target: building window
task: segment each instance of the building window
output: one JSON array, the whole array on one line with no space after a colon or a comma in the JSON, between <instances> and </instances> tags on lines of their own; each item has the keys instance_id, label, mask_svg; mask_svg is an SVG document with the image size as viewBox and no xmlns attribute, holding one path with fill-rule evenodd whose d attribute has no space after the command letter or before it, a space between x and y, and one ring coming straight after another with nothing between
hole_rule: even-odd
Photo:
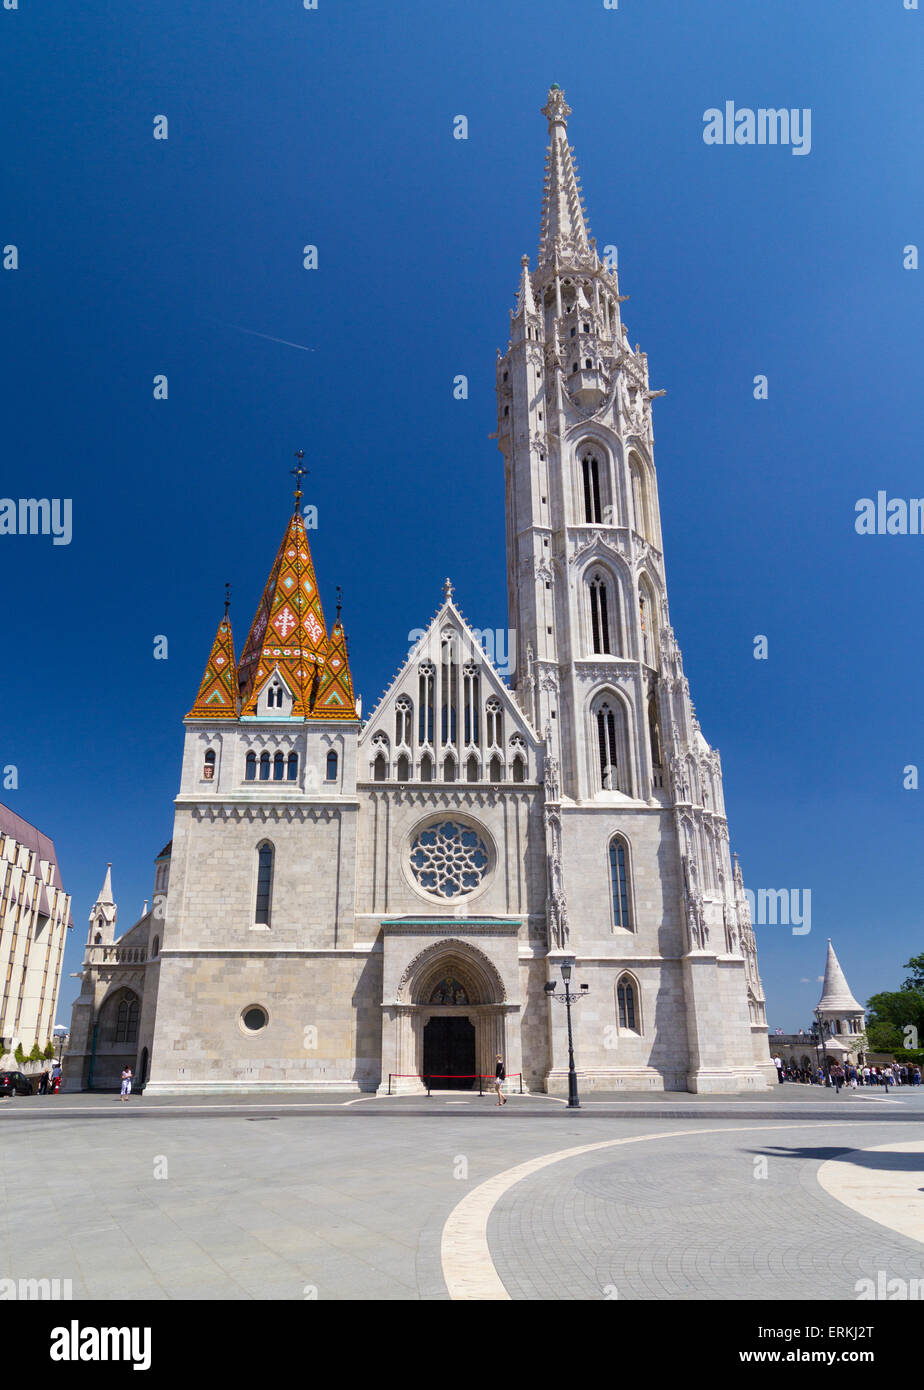
<instances>
[{"instance_id":1,"label":"building window","mask_svg":"<svg viewBox=\"0 0 924 1390\"><path fill-rule=\"evenodd\" d=\"M269 926L270 920L274 859L273 847L268 843L263 843L258 848L257 883L254 921L256 925Z\"/></svg>"},{"instance_id":2,"label":"building window","mask_svg":"<svg viewBox=\"0 0 924 1390\"><path fill-rule=\"evenodd\" d=\"M403 783L409 781L410 766L409 757L405 754L401 754L398 759L397 766L397 780Z\"/></svg>"},{"instance_id":3,"label":"building window","mask_svg":"<svg viewBox=\"0 0 924 1390\"><path fill-rule=\"evenodd\" d=\"M624 974L620 979L617 986L617 1003L619 1027L626 1030L638 1032L638 1014L636 988L631 978Z\"/></svg>"},{"instance_id":4,"label":"building window","mask_svg":"<svg viewBox=\"0 0 924 1390\"><path fill-rule=\"evenodd\" d=\"M421 664L419 679L419 742L433 744L433 690L435 669L432 662L427 661Z\"/></svg>"},{"instance_id":5,"label":"building window","mask_svg":"<svg viewBox=\"0 0 924 1390\"><path fill-rule=\"evenodd\" d=\"M475 755L470 755L467 761L466 770L466 780L469 782L477 782L479 779L479 770L478 761Z\"/></svg>"},{"instance_id":6,"label":"building window","mask_svg":"<svg viewBox=\"0 0 924 1390\"><path fill-rule=\"evenodd\" d=\"M464 692L464 736L466 744L479 744L480 727L479 723L480 701L479 695L480 685L477 665L473 662L467 662L463 670Z\"/></svg>"},{"instance_id":7,"label":"building window","mask_svg":"<svg viewBox=\"0 0 924 1390\"><path fill-rule=\"evenodd\" d=\"M115 1043L130 1045L137 1042L139 1014L139 1002L136 996L124 996L117 1007Z\"/></svg>"},{"instance_id":8,"label":"building window","mask_svg":"<svg viewBox=\"0 0 924 1390\"><path fill-rule=\"evenodd\" d=\"M629 760L625 710L620 701L605 699L595 707L594 718L599 774L599 785L602 790L623 792L631 796L632 790Z\"/></svg>"},{"instance_id":9,"label":"building window","mask_svg":"<svg viewBox=\"0 0 924 1390\"><path fill-rule=\"evenodd\" d=\"M469 826L451 821L443 821L420 830L412 845L410 852L410 867L418 886L425 892L444 898L453 898L470 893L480 886L489 868L489 857L486 845L477 832Z\"/></svg>"},{"instance_id":10,"label":"building window","mask_svg":"<svg viewBox=\"0 0 924 1390\"><path fill-rule=\"evenodd\" d=\"M420 780L424 782L431 782L433 779L433 761L429 754L425 754L421 759L420 770Z\"/></svg>"},{"instance_id":11,"label":"building window","mask_svg":"<svg viewBox=\"0 0 924 1390\"><path fill-rule=\"evenodd\" d=\"M241 1013L241 1025L245 1032L261 1032L268 1024L268 1013L261 1005L251 1005Z\"/></svg>"},{"instance_id":12,"label":"building window","mask_svg":"<svg viewBox=\"0 0 924 1390\"><path fill-rule=\"evenodd\" d=\"M626 842L619 836L612 838L609 847L609 855L611 894L614 927L628 930L633 930L630 903L630 889L628 865L628 852Z\"/></svg>"},{"instance_id":13,"label":"building window","mask_svg":"<svg viewBox=\"0 0 924 1390\"><path fill-rule=\"evenodd\" d=\"M160 945L159 938L156 934L153 939L152 948L152 958L158 957Z\"/></svg>"},{"instance_id":14,"label":"building window","mask_svg":"<svg viewBox=\"0 0 924 1390\"><path fill-rule=\"evenodd\" d=\"M444 760L443 771L443 778L444 782L455 782L456 778L456 767L455 760L451 754L447 754Z\"/></svg>"},{"instance_id":15,"label":"building window","mask_svg":"<svg viewBox=\"0 0 924 1390\"><path fill-rule=\"evenodd\" d=\"M387 774L387 760L384 752L379 752L374 761L374 767L373 776L375 781L381 782L386 780Z\"/></svg>"},{"instance_id":16,"label":"building window","mask_svg":"<svg viewBox=\"0 0 924 1390\"><path fill-rule=\"evenodd\" d=\"M213 780L215 771L216 759L216 753L212 748L206 751L204 758L203 773L202 775L204 780Z\"/></svg>"},{"instance_id":17,"label":"building window","mask_svg":"<svg viewBox=\"0 0 924 1390\"><path fill-rule=\"evenodd\" d=\"M245 766L246 768L245 774L246 780L251 781L256 780L257 763L256 754L252 751L247 753Z\"/></svg>"},{"instance_id":18,"label":"building window","mask_svg":"<svg viewBox=\"0 0 924 1390\"><path fill-rule=\"evenodd\" d=\"M298 756L294 751L289 753L286 762L286 772L287 780L291 782L296 781L298 772Z\"/></svg>"},{"instance_id":19,"label":"building window","mask_svg":"<svg viewBox=\"0 0 924 1390\"><path fill-rule=\"evenodd\" d=\"M333 781L337 780L338 768L338 755L336 751L332 750L328 752L326 759L326 780Z\"/></svg>"},{"instance_id":20,"label":"building window","mask_svg":"<svg viewBox=\"0 0 924 1390\"><path fill-rule=\"evenodd\" d=\"M585 521L589 523L602 523L603 516L600 481L600 467L598 458L588 453L581 461L582 472Z\"/></svg>"},{"instance_id":21,"label":"building window","mask_svg":"<svg viewBox=\"0 0 924 1390\"><path fill-rule=\"evenodd\" d=\"M488 747L503 747L503 719L501 702L497 697L491 696L485 704L486 730L486 741Z\"/></svg>"},{"instance_id":22,"label":"building window","mask_svg":"<svg viewBox=\"0 0 924 1390\"><path fill-rule=\"evenodd\" d=\"M267 700L267 704L269 708L277 708L281 709L283 705L283 691L282 687L279 683L275 683L268 689Z\"/></svg>"},{"instance_id":23,"label":"building window","mask_svg":"<svg viewBox=\"0 0 924 1390\"><path fill-rule=\"evenodd\" d=\"M284 780L285 772L285 759L282 751L277 751L274 756L273 763L273 780L278 781Z\"/></svg>"},{"instance_id":24,"label":"building window","mask_svg":"<svg viewBox=\"0 0 924 1390\"><path fill-rule=\"evenodd\" d=\"M266 781L270 779L270 756L268 752L263 752L260 757L260 781Z\"/></svg>"},{"instance_id":25,"label":"building window","mask_svg":"<svg viewBox=\"0 0 924 1390\"><path fill-rule=\"evenodd\" d=\"M502 781L503 777L501 761L499 757L495 755L491 759L489 767L489 781L492 783L498 783Z\"/></svg>"},{"instance_id":26,"label":"building window","mask_svg":"<svg viewBox=\"0 0 924 1390\"><path fill-rule=\"evenodd\" d=\"M411 700L406 696L401 696L396 702L396 744L410 746L413 710Z\"/></svg>"},{"instance_id":27,"label":"building window","mask_svg":"<svg viewBox=\"0 0 924 1390\"><path fill-rule=\"evenodd\" d=\"M516 754L513 759L512 766L512 780L516 783L521 783L525 782L526 776L526 764L524 759L520 754Z\"/></svg>"},{"instance_id":28,"label":"building window","mask_svg":"<svg viewBox=\"0 0 924 1390\"><path fill-rule=\"evenodd\" d=\"M595 654L613 654L611 614L611 601L605 577L598 573L589 581L592 647Z\"/></svg>"}]
</instances>

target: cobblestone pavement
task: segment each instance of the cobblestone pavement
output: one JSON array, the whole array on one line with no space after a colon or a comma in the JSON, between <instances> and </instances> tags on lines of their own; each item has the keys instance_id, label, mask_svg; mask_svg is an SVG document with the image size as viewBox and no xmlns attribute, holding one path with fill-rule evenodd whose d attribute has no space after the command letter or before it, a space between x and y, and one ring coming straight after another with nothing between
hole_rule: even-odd
<instances>
[{"instance_id":1,"label":"cobblestone pavement","mask_svg":"<svg viewBox=\"0 0 924 1390\"><path fill-rule=\"evenodd\" d=\"M0 1106L0 1278L70 1278L75 1299L423 1299L448 1297L441 1266L441 1234L451 1212L473 1187L521 1162L579 1145L635 1135L666 1135L682 1126L639 1107L627 1117L588 1107L577 1114L540 1096L521 1112L513 1102L500 1112L449 1097L397 1102L325 1097L325 1108L285 1109L282 1099L211 1106L143 1102L124 1106L112 1097L62 1096ZM839 1152L918 1137L923 1107L912 1097L895 1106L857 1101L857 1124L779 1109L771 1122L742 1107L728 1120L695 1107L694 1135L646 1142L557 1163L508 1189L487 1220L490 1255L512 1298L758 1297L854 1298L855 1279L885 1268L891 1276L922 1278L924 1248L852 1212L822 1190L814 1178L820 1163ZM767 1178L755 1177L754 1159L768 1156Z\"/></svg>"},{"instance_id":2,"label":"cobblestone pavement","mask_svg":"<svg viewBox=\"0 0 924 1390\"><path fill-rule=\"evenodd\" d=\"M763 1125L747 1132L705 1133L568 1159L518 1183L497 1205L488 1223L488 1242L497 1273L512 1299L805 1299L856 1300L858 1280L886 1271L888 1278L924 1279L924 1246L858 1215L819 1187L815 1175L823 1162L838 1155L862 1164L864 1155L852 1151L900 1137L896 1130L833 1124L784 1129ZM917 1125L901 1129L901 1138L920 1137Z\"/></svg>"}]
</instances>

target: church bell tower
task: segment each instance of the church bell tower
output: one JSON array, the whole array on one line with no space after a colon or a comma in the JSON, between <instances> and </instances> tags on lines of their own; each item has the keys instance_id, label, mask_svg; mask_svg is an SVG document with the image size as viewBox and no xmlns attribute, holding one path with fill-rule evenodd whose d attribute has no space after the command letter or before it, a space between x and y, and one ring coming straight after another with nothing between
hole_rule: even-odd
<instances>
[{"instance_id":1,"label":"church bell tower","mask_svg":"<svg viewBox=\"0 0 924 1390\"><path fill-rule=\"evenodd\" d=\"M522 708L544 739L549 948L574 953L581 977L609 995L617 1022L607 1035L602 1002L598 1031L588 1026L594 1007L582 1010L591 1084L643 1082L653 1067L680 1088L721 1090L763 1085L767 1072L764 1003L746 897L729 853L720 760L700 732L669 617L654 452L652 401L647 355L631 343L623 319L615 246L599 252L589 226L567 125L571 112L560 86L551 87L544 109L548 139L537 264L523 256L507 351L497 361L498 444L504 458L510 627L517 655L514 689ZM675 1045L657 1057L667 1018ZM640 1046L658 1016L659 1028L654 1046ZM553 1039L553 1080L560 1065L559 1043Z\"/></svg>"}]
</instances>

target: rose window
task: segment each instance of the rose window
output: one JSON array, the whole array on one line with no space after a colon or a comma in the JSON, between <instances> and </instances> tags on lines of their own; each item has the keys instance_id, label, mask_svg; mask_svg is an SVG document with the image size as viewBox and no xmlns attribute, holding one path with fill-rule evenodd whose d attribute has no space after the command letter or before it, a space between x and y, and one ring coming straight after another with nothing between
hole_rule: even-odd
<instances>
[{"instance_id":1,"label":"rose window","mask_svg":"<svg viewBox=\"0 0 924 1390\"><path fill-rule=\"evenodd\" d=\"M450 820L426 828L419 833L411 846L410 865L418 886L425 891L447 899L472 892L481 885L489 866L489 856L486 846L475 830Z\"/></svg>"}]
</instances>

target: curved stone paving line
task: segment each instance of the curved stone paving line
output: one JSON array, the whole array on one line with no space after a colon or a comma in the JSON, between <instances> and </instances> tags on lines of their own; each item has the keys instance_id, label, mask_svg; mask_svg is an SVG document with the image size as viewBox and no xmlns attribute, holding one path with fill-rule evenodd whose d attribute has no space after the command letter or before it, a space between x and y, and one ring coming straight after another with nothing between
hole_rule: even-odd
<instances>
[{"instance_id":1,"label":"curved stone paving line","mask_svg":"<svg viewBox=\"0 0 924 1390\"><path fill-rule=\"evenodd\" d=\"M915 1139L902 1143L893 1143L862 1150L864 1161L862 1165L850 1161L850 1156L828 1160L818 1169L817 1182L834 1198L860 1214L900 1234L924 1243L924 1139Z\"/></svg>"},{"instance_id":2,"label":"curved stone paving line","mask_svg":"<svg viewBox=\"0 0 924 1390\"><path fill-rule=\"evenodd\" d=\"M457 1205L444 1226L441 1250L443 1273L451 1299L570 1298L853 1298L856 1279L881 1266L887 1244L890 1270L910 1278L923 1274L920 1249L904 1230L900 1240L874 1238L820 1198L814 1165L807 1184L805 1162L829 1157L831 1148L858 1150L836 1144L806 1151L805 1146L765 1145L724 1155L699 1151L695 1141L705 1136L772 1133L791 1126L758 1125L645 1134L572 1147L520 1164L481 1184ZM668 1141L666 1153L646 1152L637 1183L614 1158L565 1177L555 1165L635 1144ZM799 1132L846 1130L849 1122L799 1126ZM769 1152L768 1179L755 1178L754 1161Z\"/></svg>"}]
</instances>

